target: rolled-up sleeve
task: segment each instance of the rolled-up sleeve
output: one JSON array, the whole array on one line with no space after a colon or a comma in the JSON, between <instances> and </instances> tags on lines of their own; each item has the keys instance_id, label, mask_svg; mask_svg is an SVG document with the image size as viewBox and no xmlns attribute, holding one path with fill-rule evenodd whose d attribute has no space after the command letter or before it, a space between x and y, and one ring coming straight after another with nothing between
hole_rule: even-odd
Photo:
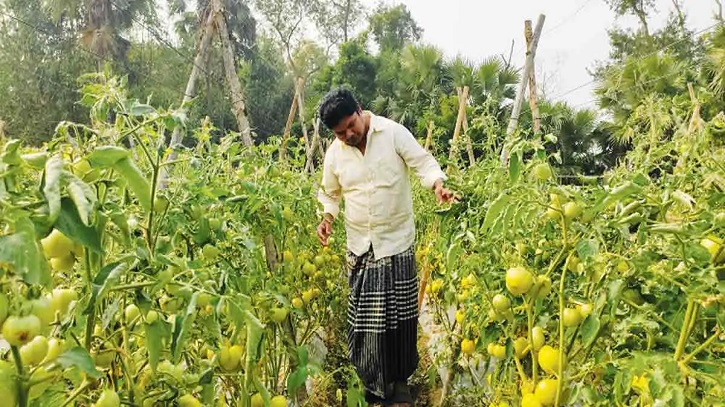
<instances>
[{"instance_id":1,"label":"rolled-up sleeve","mask_svg":"<svg viewBox=\"0 0 725 407\"><path fill-rule=\"evenodd\" d=\"M337 177L334 172L334 154L329 150L324 159L322 179L321 186L318 192L318 200L322 205L323 209L323 213L328 213L337 218L340 211L341 193L341 187Z\"/></svg>"},{"instance_id":2,"label":"rolled-up sleeve","mask_svg":"<svg viewBox=\"0 0 725 407\"><path fill-rule=\"evenodd\" d=\"M394 133L396 150L406 163L407 166L413 169L425 188L432 188L438 179L445 180L447 177L434 157L420 145L410 131L402 125L397 125Z\"/></svg>"}]
</instances>

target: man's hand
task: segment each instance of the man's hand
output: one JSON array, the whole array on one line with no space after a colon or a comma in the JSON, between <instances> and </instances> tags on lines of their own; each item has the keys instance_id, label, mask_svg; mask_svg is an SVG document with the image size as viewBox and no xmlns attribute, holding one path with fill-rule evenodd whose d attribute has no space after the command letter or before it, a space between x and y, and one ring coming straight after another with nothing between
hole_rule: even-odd
<instances>
[{"instance_id":1,"label":"man's hand","mask_svg":"<svg viewBox=\"0 0 725 407\"><path fill-rule=\"evenodd\" d=\"M439 204L444 203L450 203L454 201L455 197L453 193L449 190L444 187L442 181L440 179L435 182L434 186L434 190L437 200Z\"/></svg>"},{"instance_id":2,"label":"man's hand","mask_svg":"<svg viewBox=\"0 0 725 407\"><path fill-rule=\"evenodd\" d=\"M328 240L332 233L332 221L324 218L317 228L317 234L321 244L324 246L328 246Z\"/></svg>"}]
</instances>

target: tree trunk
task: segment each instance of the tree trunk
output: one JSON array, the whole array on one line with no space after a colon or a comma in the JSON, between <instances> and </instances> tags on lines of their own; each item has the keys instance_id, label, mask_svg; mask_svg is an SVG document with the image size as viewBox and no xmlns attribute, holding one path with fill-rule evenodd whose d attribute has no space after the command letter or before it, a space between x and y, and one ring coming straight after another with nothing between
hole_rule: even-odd
<instances>
[{"instance_id":1,"label":"tree trunk","mask_svg":"<svg viewBox=\"0 0 725 407\"><path fill-rule=\"evenodd\" d=\"M287 145L289 141L291 131L291 127L297 110L297 106L298 102L297 95L298 90L297 87L297 83L295 83L295 94L294 92L292 103L284 130L282 144L280 150L280 161L285 161L287 152Z\"/></svg>"},{"instance_id":2,"label":"tree trunk","mask_svg":"<svg viewBox=\"0 0 725 407\"><path fill-rule=\"evenodd\" d=\"M716 14L715 15L715 19L718 21L722 23L725 19L723 15L723 8L722 1L720 0L715 0L718 6L718 10Z\"/></svg>"},{"instance_id":3,"label":"tree trunk","mask_svg":"<svg viewBox=\"0 0 725 407\"><path fill-rule=\"evenodd\" d=\"M520 81L513 107L513 110L507 128L503 147L501 151L500 160L502 166L507 166L509 159L509 150L506 144L516 129L523 101L523 96L526 90L530 73L534 66L534 60L539 40L545 19L543 14L539 16L533 36L530 49L527 55L524 71Z\"/></svg>"},{"instance_id":4,"label":"tree trunk","mask_svg":"<svg viewBox=\"0 0 725 407\"><path fill-rule=\"evenodd\" d=\"M538 108L537 89L535 75L535 69L532 68L528 79L529 83L529 102L532 114L534 134L537 135L541 133L541 122L540 113ZM527 53L531 52L531 44L533 36L531 20L525 20L525 36L527 47Z\"/></svg>"},{"instance_id":5,"label":"tree trunk","mask_svg":"<svg viewBox=\"0 0 725 407\"><path fill-rule=\"evenodd\" d=\"M203 31L197 53L185 91L181 107L182 111L186 112L188 103L195 95L197 82L207 60L214 29L214 11L211 10L203 28ZM177 156L176 148L180 146L183 138L180 126L175 126L169 145L171 151L165 162L174 161ZM158 187L161 191L166 188L168 175L172 168L172 165L166 165L161 168Z\"/></svg>"},{"instance_id":6,"label":"tree trunk","mask_svg":"<svg viewBox=\"0 0 725 407\"><path fill-rule=\"evenodd\" d=\"M250 132L250 126L246 111L243 90L236 69L236 61L227 26L223 8L220 0L213 0L214 7L216 14L216 20L217 30L223 46L223 57L226 77L229 86L232 99L232 108L237 120L239 131L242 137L242 141L245 146L252 146L253 144Z\"/></svg>"},{"instance_id":7,"label":"tree trunk","mask_svg":"<svg viewBox=\"0 0 725 407\"><path fill-rule=\"evenodd\" d=\"M679 26L684 34L686 31L686 26L685 15L683 11L679 0L672 0L673 5L677 14Z\"/></svg>"}]
</instances>

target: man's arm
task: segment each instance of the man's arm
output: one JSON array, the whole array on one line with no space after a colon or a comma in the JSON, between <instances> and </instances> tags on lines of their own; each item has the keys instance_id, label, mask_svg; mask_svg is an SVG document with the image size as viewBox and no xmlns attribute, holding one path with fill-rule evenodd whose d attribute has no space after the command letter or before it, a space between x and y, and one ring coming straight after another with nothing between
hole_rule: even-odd
<instances>
[{"instance_id":1,"label":"man's arm","mask_svg":"<svg viewBox=\"0 0 725 407\"><path fill-rule=\"evenodd\" d=\"M443 182L447 177L434 157L420 145L412 134L403 125L398 125L395 131L395 146L398 153L410 168L413 168L421 183L426 188L433 189L439 202L449 202L453 197L450 191L443 187Z\"/></svg>"},{"instance_id":2,"label":"man's arm","mask_svg":"<svg viewBox=\"0 0 725 407\"><path fill-rule=\"evenodd\" d=\"M323 205L323 214L329 214L332 218L336 218L340 211L341 193L341 187L338 179L334 172L332 162L334 158L333 155L328 152L325 156L323 164L323 170L321 186L318 192L318 201Z\"/></svg>"},{"instance_id":3,"label":"man's arm","mask_svg":"<svg viewBox=\"0 0 725 407\"><path fill-rule=\"evenodd\" d=\"M332 232L332 224L334 220L338 215L340 210L341 194L341 187L338 179L334 172L332 162L334 158L332 154L328 151L324 158L323 167L323 173L321 186L318 192L318 201L323 205L323 211L322 220L317 229L318 237L323 245L327 245L328 239Z\"/></svg>"}]
</instances>

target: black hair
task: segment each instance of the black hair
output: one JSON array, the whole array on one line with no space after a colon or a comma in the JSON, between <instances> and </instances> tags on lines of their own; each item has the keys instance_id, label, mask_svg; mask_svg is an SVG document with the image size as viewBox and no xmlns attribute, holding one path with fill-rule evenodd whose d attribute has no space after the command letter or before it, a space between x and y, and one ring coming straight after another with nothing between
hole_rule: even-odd
<instances>
[{"instance_id":1,"label":"black hair","mask_svg":"<svg viewBox=\"0 0 725 407\"><path fill-rule=\"evenodd\" d=\"M337 88L330 91L321 101L319 109L319 115L321 120L329 129L333 129L342 119L355 113L360 107L352 92L344 88Z\"/></svg>"}]
</instances>

